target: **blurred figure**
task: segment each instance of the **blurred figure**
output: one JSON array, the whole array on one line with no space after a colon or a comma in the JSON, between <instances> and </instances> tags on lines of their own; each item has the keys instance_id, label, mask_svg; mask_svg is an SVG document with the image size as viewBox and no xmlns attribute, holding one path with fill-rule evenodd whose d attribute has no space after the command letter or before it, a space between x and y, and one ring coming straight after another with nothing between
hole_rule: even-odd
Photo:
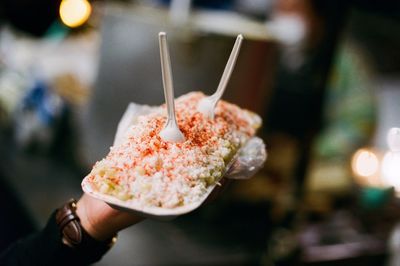
<instances>
[{"instance_id":1,"label":"blurred figure","mask_svg":"<svg viewBox=\"0 0 400 266\"><path fill-rule=\"evenodd\" d=\"M278 265L297 253L295 232L310 211L322 214L332 210L336 197L350 192L352 184L349 163L352 153L358 148L369 143L374 132L376 117L376 110L373 77L369 68L370 63L356 44L343 37L343 32L350 8L356 7L383 13L389 16L400 17L392 9L399 10L399 4L395 1L380 3L369 1L352 1L276 0L268 27L280 42L280 57L273 94L265 114L265 135L270 153L269 161L263 173L234 192L245 200L272 200L271 217L279 228L272 235L270 249L266 255ZM309 194L310 190L318 193Z\"/></svg>"},{"instance_id":2,"label":"blurred figure","mask_svg":"<svg viewBox=\"0 0 400 266\"><path fill-rule=\"evenodd\" d=\"M322 111L326 85L330 72L333 57L345 13L344 3L334 1L326 1L322 2L307 0L299 1L281 0L275 2L274 9L270 15L271 19L266 25L280 42L280 60L277 69L276 78L269 105L265 113L265 129L264 134L271 151L270 159L265 169L265 174L270 181L263 181L261 175L253 181L255 185L247 184L251 187L257 188L258 194L263 195L262 189L269 190L265 187L280 187L276 190L272 189L269 194L272 198L273 204L272 215L275 220L290 227L293 220L293 215L299 207L298 200L301 196L310 155L310 147L316 134L321 129ZM250 198L257 194L252 191Z\"/></svg>"},{"instance_id":3,"label":"blurred figure","mask_svg":"<svg viewBox=\"0 0 400 266\"><path fill-rule=\"evenodd\" d=\"M347 41L340 45L333 66L324 102L323 127L313 143L310 166L307 175L307 186L309 199L318 195L319 201L329 202L329 194L339 194L348 193L351 188L351 175L349 163L355 150L369 144L374 133L377 109L374 91L376 87L373 80L373 73L370 68L371 64L366 60L358 47ZM316 192L316 195L311 192Z\"/></svg>"},{"instance_id":4,"label":"blurred figure","mask_svg":"<svg viewBox=\"0 0 400 266\"><path fill-rule=\"evenodd\" d=\"M294 193L286 198L282 205L284 221L280 225L288 229L283 236L279 230L281 240L271 247L269 254L279 266L280 258L284 261L296 252L297 247L293 244L295 232L303 222L307 224L307 215L313 214L335 216L336 201L344 194L350 196L354 194L349 167L351 154L358 148L369 143L374 133L376 120L375 89L372 72L370 68L371 64L364 56L361 49L342 34L350 8L357 7L399 18L400 4L394 0L383 3L355 1L314 1L310 0L300 1L281 0L277 2L271 25L273 30L281 41L281 60L278 70L276 85L270 107L267 111L266 132L268 141L279 140L270 145L270 159L266 170L272 175L276 173L286 173L287 165L279 164L280 158L273 158L276 154L273 148L292 143L292 148L299 151L290 153L294 159L288 161L293 172L285 175L288 186L292 186ZM385 254L380 238L375 242L374 236L364 232L363 225L355 225L363 222L349 213L342 214L336 217L348 217L341 221L340 226L329 225L312 237L315 245L320 245L331 234L337 235L335 244L342 244L355 239L361 240L360 247L364 253L355 254L348 250L342 250L346 256L361 257L369 254L367 242L363 242L366 236L375 245L374 254ZM351 238L342 233L344 227L353 232ZM351 209L345 202L338 208ZM321 254L321 260L326 256L336 256L332 254ZM375 265L373 258L368 265ZM318 261L316 254L312 259Z\"/></svg>"}]
</instances>

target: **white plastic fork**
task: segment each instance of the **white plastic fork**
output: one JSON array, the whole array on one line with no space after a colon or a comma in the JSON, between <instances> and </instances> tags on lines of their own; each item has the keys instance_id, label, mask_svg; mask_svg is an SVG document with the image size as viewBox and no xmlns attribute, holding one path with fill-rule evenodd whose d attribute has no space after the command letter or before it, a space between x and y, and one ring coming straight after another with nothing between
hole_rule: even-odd
<instances>
[{"instance_id":1,"label":"white plastic fork","mask_svg":"<svg viewBox=\"0 0 400 266\"><path fill-rule=\"evenodd\" d=\"M229 58L220 81L218 87L216 91L213 95L203 98L198 104L197 108L201 112L206 116L207 116L211 119L214 119L214 111L217 104L224 92L228 83L234 67L236 62L237 57L239 53L243 37L240 33L237 37Z\"/></svg>"},{"instance_id":2,"label":"white plastic fork","mask_svg":"<svg viewBox=\"0 0 400 266\"><path fill-rule=\"evenodd\" d=\"M160 137L165 141L174 142L181 142L185 140L185 138L179 128L176 120L174 100L174 93L172 73L169 53L166 36L166 32L159 32L159 39L160 53L162 74L163 82L164 94L166 102L168 115L166 123L164 127L159 133Z\"/></svg>"}]
</instances>

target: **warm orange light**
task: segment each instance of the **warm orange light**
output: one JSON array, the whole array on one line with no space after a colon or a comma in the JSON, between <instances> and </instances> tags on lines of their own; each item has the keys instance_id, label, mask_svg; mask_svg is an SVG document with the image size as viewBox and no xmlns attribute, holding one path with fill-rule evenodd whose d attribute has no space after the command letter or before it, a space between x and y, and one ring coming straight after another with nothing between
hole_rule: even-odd
<instances>
[{"instance_id":1,"label":"warm orange light","mask_svg":"<svg viewBox=\"0 0 400 266\"><path fill-rule=\"evenodd\" d=\"M62 22L69 27L77 27L81 25L87 21L91 13L91 7L90 3L86 0L63 0L60 5L59 11Z\"/></svg>"},{"instance_id":2,"label":"warm orange light","mask_svg":"<svg viewBox=\"0 0 400 266\"><path fill-rule=\"evenodd\" d=\"M379 161L377 156L372 151L365 149L359 149L354 155L352 161L352 168L354 173L359 176L364 177L369 177L374 175L378 173L379 167Z\"/></svg>"}]
</instances>

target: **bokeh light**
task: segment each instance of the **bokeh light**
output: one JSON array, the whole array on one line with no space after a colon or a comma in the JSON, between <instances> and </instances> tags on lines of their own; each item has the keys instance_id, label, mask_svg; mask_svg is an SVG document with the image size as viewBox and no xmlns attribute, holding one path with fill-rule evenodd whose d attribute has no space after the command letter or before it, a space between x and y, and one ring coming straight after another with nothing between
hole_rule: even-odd
<instances>
[{"instance_id":1,"label":"bokeh light","mask_svg":"<svg viewBox=\"0 0 400 266\"><path fill-rule=\"evenodd\" d=\"M369 150L365 149L360 149L354 154L352 162L352 168L354 173L359 176L363 177L367 177L375 175L378 172L379 168L379 162L378 158L375 153Z\"/></svg>"},{"instance_id":2,"label":"bokeh light","mask_svg":"<svg viewBox=\"0 0 400 266\"><path fill-rule=\"evenodd\" d=\"M86 0L63 0L60 5L59 14L60 12L60 17L63 23L69 27L76 27L80 26L86 22L90 16L91 12L91 7L90 3Z\"/></svg>"},{"instance_id":3,"label":"bokeh light","mask_svg":"<svg viewBox=\"0 0 400 266\"><path fill-rule=\"evenodd\" d=\"M382 177L385 184L392 187L399 193L400 191L400 153L398 152L387 152L383 158L382 163Z\"/></svg>"}]
</instances>

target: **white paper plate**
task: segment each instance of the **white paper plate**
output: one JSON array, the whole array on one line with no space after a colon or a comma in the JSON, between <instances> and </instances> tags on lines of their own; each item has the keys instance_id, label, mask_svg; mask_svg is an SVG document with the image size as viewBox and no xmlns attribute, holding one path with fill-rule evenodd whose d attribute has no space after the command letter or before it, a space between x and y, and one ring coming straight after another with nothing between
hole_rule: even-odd
<instances>
[{"instance_id":1,"label":"white paper plate","mask_svg":"<svg viewBox=\"0 0 400 266\"><path fill-rule=\"evenodd\" d=\"M84 192L97 199L104 201L114 208L134 213L144 217L155 218L161 220L170 220L178 216L191 212L201 206L218 184L210 185L202 196L199 201L175 208L166 208L147 206L139 203L134 200L123 201L113 196L101 193L94 189L89 181L87 175L82 182L82 188ZM158 110L153 107L131 103L128 107L119 124L118 127L115 144L117 143L118 138L127 127L128 126L136 123L138 115L140 115ZM229 170L240 154L240 149L231 161L227 166L224 174ZM242 148L246 146L245 144Z\"/></svg>"},{"instance_id":2,"label":"white paper plate","mask_svg":"<svg viewBox=\"0 0 400 266\"><path fill-rule=\"evenodd\" d=\"M139 215L145 217L151 218L155 218L161 220L169 220L173 219L178 216L188 213L196 209L204 202L214 189L217 185L212 185L207 188L207 192L203 195L199 201L197 202L174 208L166 208L146 206L139 204L133 200L123 201L113 196L101 193L93 189L91 184L88 181L86 176L82 183L82 188L84 192L95 198L103 201L107 203L114 208L125 211L128 211Z\"/></svg>"}]
</instances>

